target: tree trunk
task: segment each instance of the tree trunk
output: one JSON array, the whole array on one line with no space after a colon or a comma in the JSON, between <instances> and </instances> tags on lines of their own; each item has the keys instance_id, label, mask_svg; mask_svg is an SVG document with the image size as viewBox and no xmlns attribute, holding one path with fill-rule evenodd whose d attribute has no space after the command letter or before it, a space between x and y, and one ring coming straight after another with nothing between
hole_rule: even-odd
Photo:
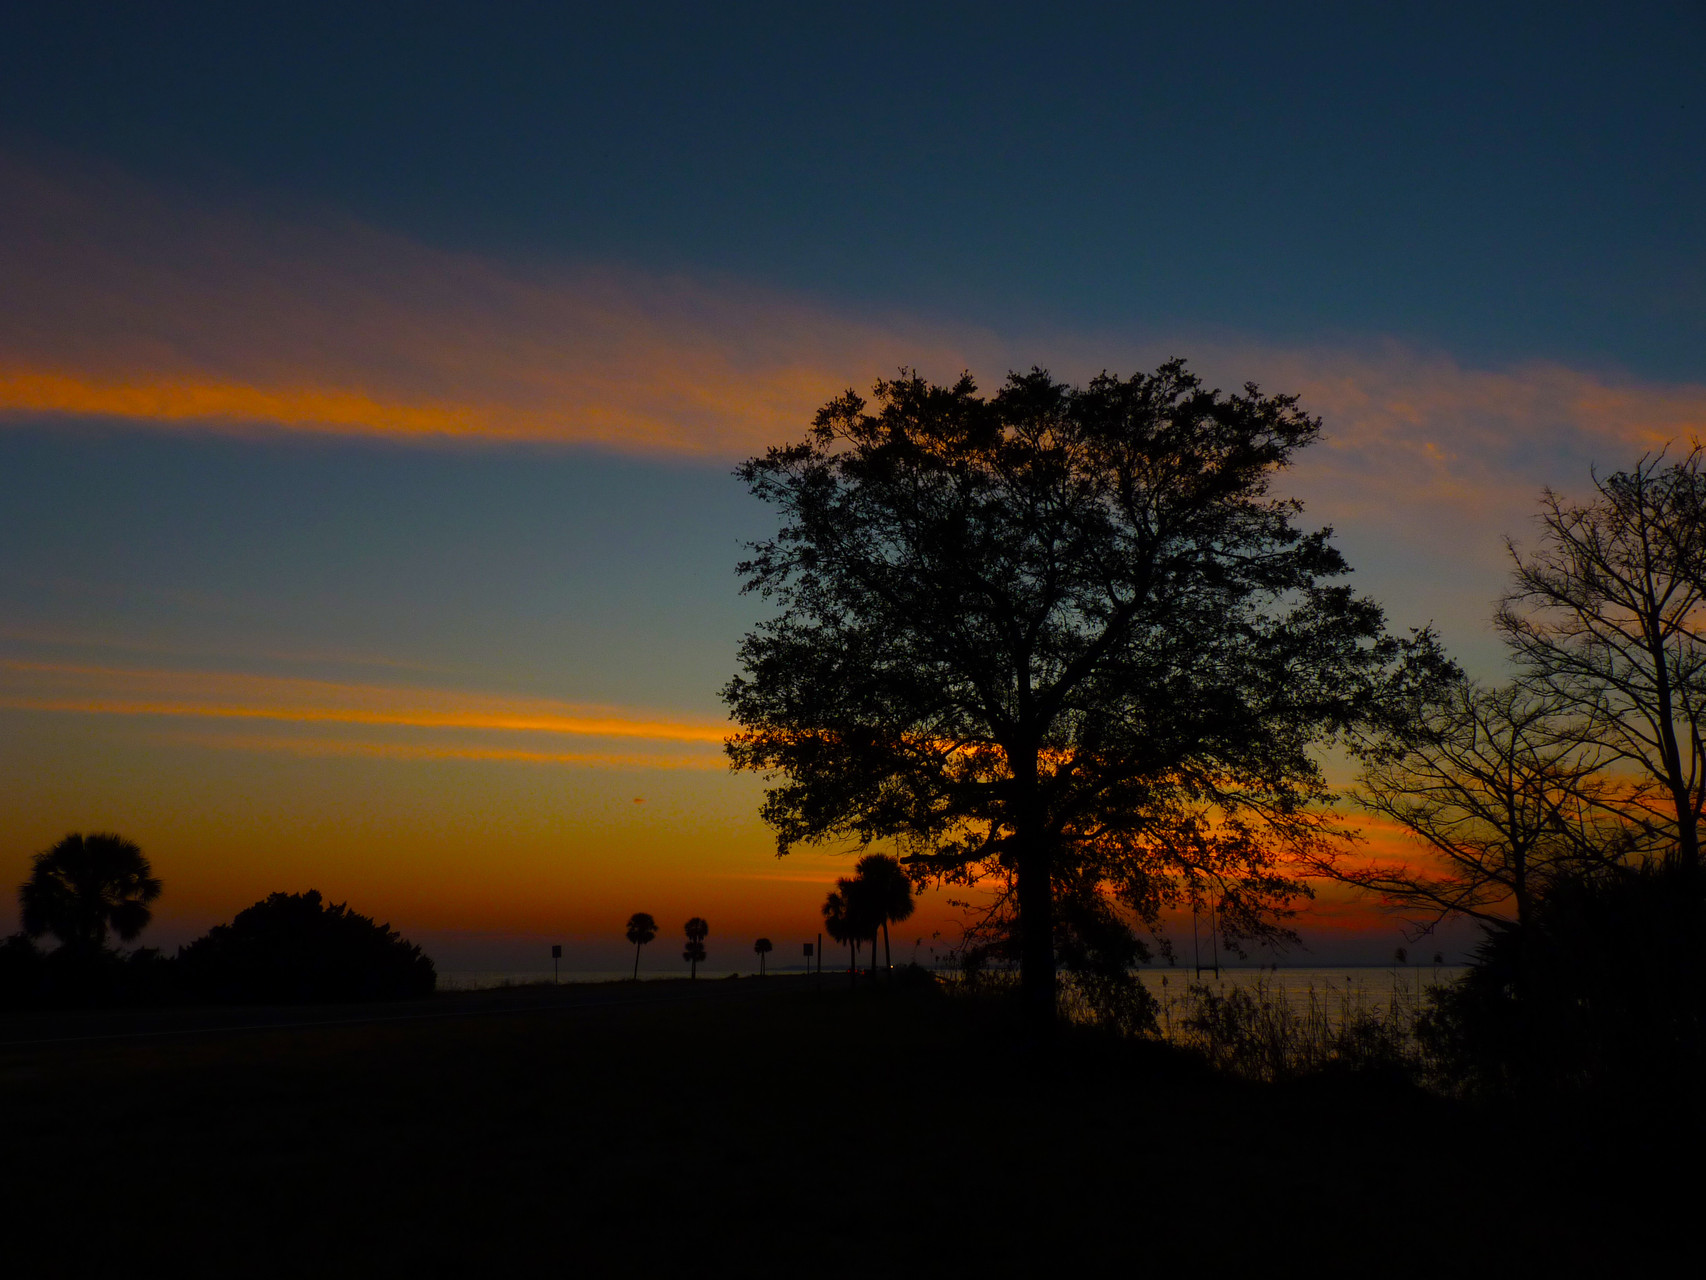
<instances>
[{"instance_id":1,"label":"tree trunk","mask_svg":"<svg viewBox=\"0 0 1706 1280\"><path fill-rule=\"evenodd\" d=\"M885 966L885 977L892 976L892 959L890 951L890 945L888 921L886 916L882 922L883 943Z\"/></svg>"},{"instance_id":2,"label":"tree trunk","mask_svg":"<svg viewBox=\"0 0 1706 1280\"><path fill-rule=\"evenodd\" d=\"M633 975L633 980L637 981L637 973L640 956L640 944L636 944L636 956Z\"/></svg>"},{"instance_id":3,"label":"tree trunk","mask_svg":"<svg viewBox=\"0 0 1706 1280\"><path fill-rule=\"evenodd\" d=\"M1022 844L1017 866L1020 941L1021 987L1026 1022L1033 1036L1045 1039L1053 1035L1056 1017L1056 972L1053 945L1053 901L1050 863L1047 850L1040 840L1034 838Z\"/></svg>"},{"instance_id":4,"label":"tree trunk","mask_svg":"<svg viewBox=\"0 0 1706 1280\"><path fill-rule=\"evenodd\" d=\"M1034 743L1008 751L1012 770L1013 802L1010 812L1016 855L1022 1002L1029 1033L1038 1043L1052 1038L1056 1025L1057 993L1053 927L1052 855L1040 792L1037 749Z\"/></svg>"}]
</instances>

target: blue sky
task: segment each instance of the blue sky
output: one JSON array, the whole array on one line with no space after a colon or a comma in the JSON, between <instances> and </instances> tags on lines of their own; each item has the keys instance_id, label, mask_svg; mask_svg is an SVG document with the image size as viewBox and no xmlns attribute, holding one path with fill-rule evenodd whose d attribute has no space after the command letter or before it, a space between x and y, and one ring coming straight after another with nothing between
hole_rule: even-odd
<instances>
[{"instance_id":1,"label":"blue sky","mask_svg":"<svg viewBox=\"0 0 1706 1280\"><path fill-rule=\"evenodd\" d=\"M861 6L837 14L793 6L10 6L0 21L0 570L0 881L64 831L108 824L140 838L166 875L160 939L189 933L298 878L439 939L598 935L606 916L720 911L742 931L802 931L842 861L829 852L778 868L753 813L756 785L721 774L703 734L757 602L735 595L734 560L768 518L729 476L740 457L798 432L826 396L913 363L937 379L1042 364L1074 379L1185 355L1222 386L1254 378L1324 416L1327 436L1289 480L1401 627L1435 621L1471 669L1496 677L1501 660L1485 618L1503 583L1503 535L1524 536L1541 485L1579 491L1589 474L1706 431L1706 17L1697 5L1556 6L1118 6L1042 14L1032 6ZM1328 903L1320 937L1367 918ZM460 856L498 886L485 896L455 870Z\"/></svg>"}]
</instances>

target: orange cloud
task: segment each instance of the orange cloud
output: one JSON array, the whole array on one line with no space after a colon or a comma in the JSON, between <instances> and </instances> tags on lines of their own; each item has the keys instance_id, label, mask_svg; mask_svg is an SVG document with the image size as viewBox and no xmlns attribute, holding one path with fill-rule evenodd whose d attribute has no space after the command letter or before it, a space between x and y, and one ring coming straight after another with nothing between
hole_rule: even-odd
<instances>
[{"instance_id":1,"label":"orange cloud","mask_svg":"<svg viewBox=\"0 0 1706 1280\"><path fill-rule=\"evenodd\" d=\"M421 743L342 739L222 735L189 740L218 749L293 755L303 757L352 756L401 761L428 761L489 762L619 769L680 769L725 772L727 765L720 755L676 755L599 752L551 752L458 743Z\"/></svg>"},{"instance_id":2,"label":"orange cloud","mask_svg":"<svg viewBox=\"0 0 1706 1280\"><path fill-rule=\"evenodd\" d=\"M0 289L9 301L0 318L0 415L93 414L142 424L374 434L414 440L451 437L589 444L631 453L735 456L799 431L826 397L902 363L921 364L949 377L966 363L966 331L848 316L822 306L724 280L690 281L583 264L509 263L441 250L344 219L265 217L171 197L109 171L54 175L0 154Z\"/></svg>"},{"instance_id":3,"label":"orange cloud","mask_svg":"<svg viewBox=\"0 0 1706 1280\"><path fill-rule=\"evenodd\" d=\"M467 730L622 739L644 739L719 747L727 730L720 724L663 719L629 710L429 688L346 683L249 674L124 668L0 660L0 707L65 713L357 725L436 730ZM489 754L479 758L531 758L524 752L502 756ZM722 767L721 756L706 757Z\"/></svg>"},{"instance_id":4,"label":"orange cloud","mask_svg":"<svg viewBox=\"0 0 1706 1280\"><path fill-rule=\"evenodd\" d=\"M1536 467L1535 455L1616 463L1666 441L1706 434L1706 384L1647 384L1543 362L1489 371L1397 343L1283 345L1181 334L995 333L976 325L863 314L725 279L692 280L584 264L507 261L448 251L327 214L275 217L173 196L109 171L55 172L0 156L0 416L91 415L156 426L376 435L405 440L581 443L628 453L732 458L798 435L827 396L907 364L944 379L970 367L987 382L1039 361L1070 377L1147 367L1178 351L1227 387L1253 378L1271 390L1293 391L1327 420L1327 439L1304 458L1298 482L1349 512L1385 510L1390 499L1475 509Z\"/></svg>"}]
</instances>

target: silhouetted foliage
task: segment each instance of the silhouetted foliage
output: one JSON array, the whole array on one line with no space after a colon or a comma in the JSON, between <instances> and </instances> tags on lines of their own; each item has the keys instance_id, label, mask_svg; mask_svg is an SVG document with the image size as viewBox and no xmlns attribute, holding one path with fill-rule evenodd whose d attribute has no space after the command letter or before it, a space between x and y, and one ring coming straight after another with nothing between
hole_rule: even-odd
<instances>
[{"instance_id":1,"label":"silhouetted foliage","mask_svg":"<svg viewBox=\"0 0 1706 1280\"><path fill-rule=\"evenodd\" d=\"M1155 926L1164 910L1214 897L1232 937L1271 936L1306 886L1281 868L1282 854L1315 850L1329 830L1327 790L1310 748L1344 728L1390 715L1413 679L1432 680L1449 668L1426 632L1405 643L1386 636L1379 607L1328 581L1348 570L1328 536L1295 528L1299 505L1268 496L1272 478L1320 429L1289 397L1210 392L1177 360L1148 375L1068 387L1033 369L986 401L969 378L942 388L911 374L876 385L876 412L851 391L822 408L808 439L748 461L738 472L757 496L780 507L783 528L740 566L745 588L777 602L780 613L744 638L739 673L723 693L742 729L727 745L734 765L777 776L762 809L784 854L803 841L901 839L909 870L961 884L992 878L1010 886L1028 1007L1042 1024L1054 1019L1057 882L1087 878L1116 895L1127 918Z\"/></svg>"},{"instance_id":2,"label":"silhouetted foliage","mask_svg":"<svg viewBox=\"0 0 1706 1280\"><path fill-rule=\"evenodd\" d=\"M1207 984L1188 984L1181 1011L1179 1043L1200 1052L1217 1070L1268 1082L1330 1073L1385 1077L1394 1082L1414 1083L1418 1074L1417 1048L1413 1038L1413 1005L1394 994L1386 1011L1344 999L1336 1013L1312 990L1302 1008L1260 976L1251 987L1231 986L1218 990Z\"/></svg>"},{"instance_id":3,"label":"silhouetted foliage","mask_svg":"<svg viewBox=\"0 0 1706 1280\"><path fill-rule=\"evenodd\" d=\"M174 963L155 948L142 948L127 954L109 948L65 947L43 950L25 933L20 932L0 941L0 1008L58 1008L171 1003L179 995Z\"/></svg>"},{"instance_id":4,"label":"silhouetted foliage","mask_svg":"<svg viewBox=\"0 0 1706 1280\"><path fill-rule=\"evenodd\" d=\"M325 905L318 890L301 894L274 893L180 950L177 960L185 986L206 999L240 1003L330 1001L409 998L431 995L437 982L433 961L393 930L339 904Z\"/></svg>"},{"instance_id":5,"label":"silhouetted foliage","mask_svg":"<svg viewBox=\"0 0 1706 1280\"><path fill-rule=\"evenodd\" d=\"M855 877L860 886L857 891L867 903L871 914L880 924L884 948L884 971L892 968L889 938L889 924L909 919L915 910L911 881L897 859L885 854L869 854L859 859L855 868ZM873 969L875 965L874 942L873 938Z\"/></svg>"},{"instance_id":6,"label":"silhouetted foliage","mask_svg":"<svg viewBox=\"0 0 1706 1280\"><path fill-rule=\"evenodd\" d=\"M682 958L691 963L690 977L696 978L698 964L704 962L708 956L703 942L708 935L708 924L701 917L692 917L684 924L684 931L687 939Z\"/></svg>"},{"instance_id":7,"label":"silhouetted foliage","mask_svg":"<svg viewBox=\"0 0 1706 1280\"><path fill-rule=\"evenodd\" d=\"M759 970L760 976L764 976L766 972L766 956L773 951L773 945L770 939L761 937L755 940L754 947L754 952L758 956L760 969Z\"/></svg>"},{"instance_id":8,"label":"silhouetted foliage","mask_svg":"<svg viewBox=\"0 0 1706 1280\"><path fill-rule=\"evenodd\" d=\"M51 933L67 951L94 953L105 947L109 931L124 942L134 940L152 919L149 904L159 897L162 885L136 843L112 833L70 834L33 859L31 873L18 891L23 932L34 938Z\"/></svg>"},{"instance_id":9,"label":"silhouetted foliage","mask_svg":"<svg viewBox=\"0 0 1706 1280\"><path fill-rule=\"evenodd\" d=\"M875 965L875 941L881 920L877 903L868 886L857 878L840 877L835 890L828 894L821 909L826 931L832 939L849 946L849 973L856 973L858 968L857 945L868 937L872 942L873 969Z\"/></svg>"},{"instance_id":10,"label":"silhouetted foliage","mask_svg":"<svg viewBox=\"0 0 1706 1280\"><path fill-rule=\"evenodd\" d=\"M1527 928L1491 926L1466 977L1438 992L1421 1028L1424 1042L1439 1063L1440 1074L1475 1093L1537 1097L1599 1092L1634 1099L1649 1095L1665 1107L1700 1106L1699 1079L1706 1062L1706 908L1696 876L1677 864L1659 864L1555 884L1536 904Z\"/></svg>"},{"instance_id":11,"label":"silhouetted foliage","mask_svg":"<svg viewBox=\"0 0 1706 1280\"><path fill-rule=\"evenodd\" d=\"M0 1007L14 1007L36 1004L43 998L46 956L27 934L20 931L0 941Z\"/></svg>"},{"instance_id":12,"label":"silhouetted foliage","mask_svg":"<svg viewBox=\"0 0 1706 1280\"><path fill-rule=\"evenodd\" d=\"M655 939L658 929L655 919L649 913L637 912L632 915L627 923L625 936L628 942L636 946L633 978L637 981L640 952L641 948Z\"/></svg>"}]
</instances>

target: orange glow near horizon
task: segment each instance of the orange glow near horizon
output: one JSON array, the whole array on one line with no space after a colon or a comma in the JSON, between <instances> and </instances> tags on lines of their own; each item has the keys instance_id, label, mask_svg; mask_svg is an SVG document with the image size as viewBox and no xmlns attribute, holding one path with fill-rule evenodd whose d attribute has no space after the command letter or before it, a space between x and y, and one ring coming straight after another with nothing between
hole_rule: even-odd
<instances>
[{"instance_id":1,"label":"orange glow near horizon","mask_svg":"<svg viewBox=\"0 0 1706 1280\"><path fill-rule=\"evenodd\" d=\"M729 772L719 747L726 727L648 712L430 688L326 681L236 673L0 660L0 717L25 717L35 749L25 758L0 749L0 799L10 799L6 875L21 881L29 857L63 834L48 817L61 795L76 794L81 829L119 829L141 842L167 884L154 937L182 941L270 892L315 889L409 932L600 936L636 910L711 917L725 936L814 937L823 895L852 868L856 850L801 850L778 864L772 834L757 818L762 780ZM1368 898L1321 883L1305 919L1312 930L1375 939L1395 933L1398 923ZM949 892L931 891L895 939L946 952L963 924ZM1414 861L1414 850L1391 824L1359 821L1366 841L1354 856ZM541 737L585 739L586 749L554 750ZM243 726L269 721L280 731L257 736Z\"/></svg>"},{"instance_id":2,"label":"orange glow near horizon","mask_svg":"<svg viewBox=\"0 0 1706 1280\"><path fill-rule=\"evenodd\" d=\"M0 434L80 441L75 419L173 436L166 453L193 455L202 435L380 441L395 449L300 448L316 462L359 451L403 470L435 449L496 458L520 445L564 467L610 464L643 483L669 468L695 476L803 434L826 398L909 365L940 382L972 369L990 391L1007 369L1042 364L1066 380L1150 368L1182 349L1205 378L1299 394L1326 431L1280 485L1375 549L1422 545L1452 572L1394 571L1408 596L1451 593L1451 606L1482 611L1452 574L1503 556L1501 534L1522 528L1539 485L1533 455L1626 459L1671 439L1706 434L1706 384L1636 380L1545 363L1486 370L1411 345L1084 331L993 332L971 321L871 311L711 274L697 280L599 264L513 261L444 249L323 211L288 222L105 173L48 175L0 152L0 239L8 245L8 306L0 311ZM797 853L777 872L757 777L729 774L720 746L732 727L705 715L434 686L400 625L372 644L397 684L0 659L0 877L21 880L29 856L75 827L119 830L141 841L168 883L160 918L205 926L272 891L310 888L416 928L599 932L638 908L781 938L814 928L823 893L852 866L846 851ZM62 597L3 636L31 653L146 652L162 664L204 642L155 595L148 634L125 636L131 588L91 544L75 571L25 580L18 598ZM1308 915L1326 928L1374 934L1394 927L1372 902L1325 885ZM1347 858L1413 861L1425 854L1374 819L1352 815L1367 841ZM302 615L277 628L333 653L355 641ZM91 618L126 642L107 649L45 635ZM957 916L936 895L907 934L957 930ZM664 618L677 655L704 641L691 614ZM335 658L305 664L248 649L239 658L290 670L349 668ZM512 672L488 649L470 683L501 687ZM626 659L590 645L574 662ZM656 698L671 701L659 645ZM239 634L269 639L272 615ZM219 616L223 602L203 603L183 615Z\"/></svg>"}]
</instances>

